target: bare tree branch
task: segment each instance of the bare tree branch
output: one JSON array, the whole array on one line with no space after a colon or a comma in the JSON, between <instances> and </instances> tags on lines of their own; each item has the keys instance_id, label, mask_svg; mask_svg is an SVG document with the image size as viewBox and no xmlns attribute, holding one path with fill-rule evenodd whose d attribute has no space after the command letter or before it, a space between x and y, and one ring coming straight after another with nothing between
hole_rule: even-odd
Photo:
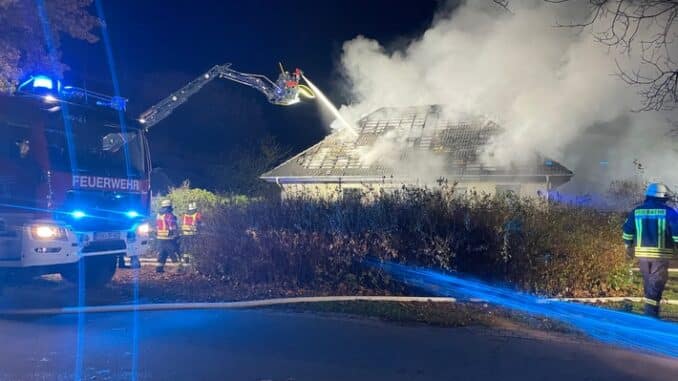
<instances>
[{"instance_id":1,"label":"bare tree branch","mask_svg":"<svg viewBox=\"0 0 678 381\"><path fill-rule=\"evenodd\" d=\"M492 0L494 4L499 6L509 13L513 13L512 12L509 7L510 3L509 0Z\"/></svg>"},{"instance_id":2,"label":"bare tree branch","mask_svg":"<svg viewBox=\"0 0 678 381\"><path fill-rule=\"evenodd\" d=\"M671 110L678 107L678 66L672 54L676 53L673 44L678 35L675 22L678 15L678 0L589 0L590 16L583 22L557 25L561 27L579 27L602 26L602 31L593 32L597 41L611 48L615 48L633 58L638 48L637 59L639 66L633 69L628 69L617 63L620 78L627 83L636 87L643 100L637 111L662 110ZM557 4L567 3L572 0L544 0L547 2Z\"/></svg>"}]
</instances>

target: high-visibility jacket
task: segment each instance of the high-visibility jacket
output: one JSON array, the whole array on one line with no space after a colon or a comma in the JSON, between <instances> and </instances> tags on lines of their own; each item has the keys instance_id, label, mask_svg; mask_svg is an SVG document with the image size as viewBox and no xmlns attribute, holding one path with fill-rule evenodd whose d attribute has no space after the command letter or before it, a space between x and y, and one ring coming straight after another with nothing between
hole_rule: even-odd
<instances>
[{"instance_id":1,"label":"high-visibility jacket","mask_svg":"<svg viewBox=\"0 0 678 381\"><path fill-rule=\"evenodd\" d=\"M190 214L184 214L182 218L181 230L183 235L193 235L197 234L198 228L199 223L200 225L201 219L201 214L198 212Z\"/></svg>"},{"instance_id":2,"label":"high-visibility jacket","mask_svg":"<svg viewBox=\"0 0 678 381\"><path fill-rule=\"evenodd\" d=\"M174 239L177 231L177 219L175 215L170 212L165 213L158 213L156 219L156 233L157 239L166 240L170 239Z\"/></svg>"},{"instance_id":3,"label":"high-visibility jacket","mask_svg":"<svg viewBox=\"0 0 678 381\"><path fill-rule=\"evenodd\" d=\"M648 198L645 202L633 210L629 215L623 227L623 239L626 244L634 247L635 256L641 258L668 259L674 258L678 244L678 212L664 202L660 200L652 198Z\"/></svg>"}]
</instances>

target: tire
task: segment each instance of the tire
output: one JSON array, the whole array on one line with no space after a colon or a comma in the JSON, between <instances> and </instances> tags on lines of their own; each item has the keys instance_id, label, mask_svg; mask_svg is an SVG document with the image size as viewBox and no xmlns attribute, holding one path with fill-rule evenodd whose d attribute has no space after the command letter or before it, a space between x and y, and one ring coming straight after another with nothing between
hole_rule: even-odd
<instances>
[{"instance_id":1,"label":"tire","mask_svg":"<svg viewBox=\"0 0 678 381\"><path fill-rule=\"evenodd\" d=\"M104 286L110 282L115 274L117 266L117 255L103 255L97 256L87 257L83 259L84 263L85 286L89 288L98 288ZM77 284L79 279L79 263L75 263L60 272L61 276L66 280L71 283Z\"/></svg>"}]
</instances>

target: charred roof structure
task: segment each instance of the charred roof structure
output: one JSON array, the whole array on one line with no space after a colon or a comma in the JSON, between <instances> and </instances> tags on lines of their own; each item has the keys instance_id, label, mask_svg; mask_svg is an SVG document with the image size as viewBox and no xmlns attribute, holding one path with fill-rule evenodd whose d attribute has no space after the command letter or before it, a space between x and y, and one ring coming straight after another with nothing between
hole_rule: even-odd
<instances>
[{"instance_id":1,"label":"charred roof structure","mask_svg":"<svg viewBox=\"0 0 678 381\"><path fill-rule=\"evenodd\" d=\"M294 193L314 189L339 187L339 191L347 189L376 188L398 188L404 185L432 185L444 182L457 184L458 188L467 190L472 188L483 192L492 193L503 189L536 195L538 191L548 191L568 181L574 175L571 171L553 160L545 158L535 153L532 163L517 165L512 163L496 166L487 166L481 159L483 151L492 138L503 132L499 126L491 122L447 120L441 106L425 106L402 108L382 108L361 119L357 127L357 136L344 131L336 132L261 176L264 180L277 183L282 187L284 196L290 196ZM424 161L423 165L412 165L414 161ZM338 189L324 189L323 194Z\"/></svg>"}]
</instances>

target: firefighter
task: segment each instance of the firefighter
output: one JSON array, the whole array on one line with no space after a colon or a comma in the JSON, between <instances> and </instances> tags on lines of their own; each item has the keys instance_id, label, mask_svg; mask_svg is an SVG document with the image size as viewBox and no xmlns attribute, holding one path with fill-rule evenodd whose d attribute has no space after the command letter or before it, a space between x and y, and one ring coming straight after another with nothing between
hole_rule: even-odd
<instances>
[{"instance_id":1,"label":"firefighter","mask_svg":"<svg viewBox=\"0 0 678 381\"><path fill-rule=\"evenodd\" d=\"M645 201L631 212L623 227L623 239L627 249L627 255L632 259L635 255L639 260L640 270L643 276L645 315L659 317L659 305L668 277L669 260L675 258L675 251L678 244L678 212L668 205L669 191L665 185L660 183L651 183L647 188Z\"/></svg>"},{"instance_id":2,"label":"firefighter","mask_svg":"<svg viewBox=\"0 0 678 381\"><path fill-rule=\"evenodd\" d=\"M182 217L181 229L182 237L181 236L182 252L184 255L184 261L188 262L188 256L187 254L194 244L194 240L199 231L202 222L202 218L201 214L198 210L196 202L190 202L188 205L188 210Z\"/></svg>"},{"instance_id":3,"label":"firefighter","mask_svg":"<svg viewBox=\"0 0 678 381\"><path fill-rule=\"evenodd\" d=\"M156 272L160 273L164 272L164 266L168 257L178 255L179 249L177 240L178 238L178 231L177 218L173 213L173 209L171 201L167 199L162 201L160 206L161 206L156 218L156 236L158 244L159 255L158 256L158 264L156 268Z\"/></svg>"},{"instance_id":4,"label":"firefighter","mask_svg":"<svg viewBox=\"0 0 678 381\"><path fill-rule=\"evenodd\" d=\"M183 214L181 227L182 231L182 235L187 236L192 236L196 235L200 226L202 222L202 218L201 214L198 210L197 205L194 201L188 204L187 213Z\"/></svg>"}]
</instances>

